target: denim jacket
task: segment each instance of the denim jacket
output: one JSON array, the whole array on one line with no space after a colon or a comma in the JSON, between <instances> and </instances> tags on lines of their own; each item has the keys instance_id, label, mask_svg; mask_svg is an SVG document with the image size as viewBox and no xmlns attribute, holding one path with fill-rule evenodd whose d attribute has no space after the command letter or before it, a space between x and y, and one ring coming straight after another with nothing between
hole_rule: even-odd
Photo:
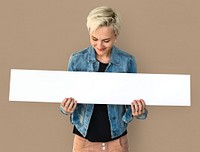
<instances>
[{"instance_id":1,"label":"denim jacket","mask_svg":"<svg viewBox=\"0 0 200 152\"><path fill-rule=\"evenodd\" d=\"M111 129L111 137L114 138L119 136L124 133L128 126L128 124L133 118L132 114L131 107L130 105L107 105L108 113L109 120ZM94 48L91 46L79 52L75 53L72 54L69 61L68 66L68 71L80 71L97 72L99 68L99 62L96 60ZM134 73L137 71L136 64L134 57L123 51L114 46L113 46L111 52L110 62L108 66L105 71L105 72L126 73ZM87 132L94 107L94 104L77 104L77 106L75 110L70 116L70 120L71 122L84 137L87 135ZM137 117L139 119L145 119L147 116L147 110L145 113Z\"/></svg>"}]
</instances>

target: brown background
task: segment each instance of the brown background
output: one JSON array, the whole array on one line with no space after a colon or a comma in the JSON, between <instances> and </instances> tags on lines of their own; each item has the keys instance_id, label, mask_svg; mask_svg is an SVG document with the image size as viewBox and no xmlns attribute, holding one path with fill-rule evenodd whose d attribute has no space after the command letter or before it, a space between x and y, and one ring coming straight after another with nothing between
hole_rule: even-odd
<instances>
[{"instance_id":1,"label":"brown background","mask_svg":"<svg viewBox=\"0 0 200 152\"><path fill-rule=\"evenodd\" d=\"M68 118L59 113L59 104L49 103L34 103L12 102L8 102L10 69L13 68L47 70L65 70L69 56L73 52L89 46L89 40L86 25L86 18L90 10L97 6L106 5L112 7L120 13L122 17L122 28L121 33L117 41L117 46L136 56L139 72L144 73L158 73L191 74L191 85L192 107L171 107L149 106L149 116L147 120L143 121L134 121L129 126L129 140L131 152L198 152L200 147L200 121L199 117L200 113L200 105L199 80L200 72L199 68L200 62L200 48L199 44L200 38L200 2L196 0L134 0L130 1L104 0L99 1L87 0L82 1L72 0L1 0L0 3L0 152L56 152L58 151L67 152L71 151L73 139L72 128Z\"/></svg>"}]
</instances>

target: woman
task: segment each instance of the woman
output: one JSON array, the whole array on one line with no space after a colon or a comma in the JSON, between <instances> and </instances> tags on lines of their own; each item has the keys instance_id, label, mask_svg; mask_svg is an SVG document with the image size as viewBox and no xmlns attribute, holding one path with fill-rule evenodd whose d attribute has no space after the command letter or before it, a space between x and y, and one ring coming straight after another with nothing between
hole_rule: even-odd
<instances>
[{"instance_id":1,"label":"woman","mask_svg":"<svg viewBox=\"0 0 200 152\"><path fill-rule=\"evenodd\" d=\"M147 112L145 103L142 99L130 101L130 105L121 105L91 104L77 104L77 101L73 98L70 97L63 100L61 104L60 109L64 114L70 114L71 122L74 126L73 132L75 135L74 139L73 152L98 152L102 151L111 152L128 152L127 129L128 124L134 117L140 119L145 119L147 116ZM98 7L91 11L87 18L87 28L88 28L91 46L76 53L72 54L69 61L68 68L69 71L107 72L132 73L136 73L136 65L134 57L123 51L114 46L114 44L119 34L120 27L118 14L108 7ZM102 89L102 92L98 92L103 96L104 94Z\"/></svg>"}]
</instances>

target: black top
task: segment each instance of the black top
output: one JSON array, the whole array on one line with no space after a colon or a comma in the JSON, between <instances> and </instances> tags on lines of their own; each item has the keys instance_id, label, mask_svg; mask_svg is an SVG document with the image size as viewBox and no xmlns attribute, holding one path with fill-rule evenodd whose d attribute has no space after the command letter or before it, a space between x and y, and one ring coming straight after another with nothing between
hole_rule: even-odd
<instances>
[{"instance_id":1,"label":"black top","mask_svg":"<svg viewBox=\"0 0 200 152\"><path fill-rule=\"evenodd\" d=\"M112 139L111 136L111 131L108 114L107 107L107 105L105 104L95 104L94 107L93 113L91 118L87 134L85 138L92 142L105 142L113 140L119 138L119 137ZM100 61L100 64L98 72L105 72L106 68L107 68L108 64L102 63ZM74 127L73 132L74 133L82 137L83 137L81 133ZM120 137L128 133L127 132L127 131L125 131ZM102 91L102 96L103 94L103 89Z\"/></svg>"}]
</instances>

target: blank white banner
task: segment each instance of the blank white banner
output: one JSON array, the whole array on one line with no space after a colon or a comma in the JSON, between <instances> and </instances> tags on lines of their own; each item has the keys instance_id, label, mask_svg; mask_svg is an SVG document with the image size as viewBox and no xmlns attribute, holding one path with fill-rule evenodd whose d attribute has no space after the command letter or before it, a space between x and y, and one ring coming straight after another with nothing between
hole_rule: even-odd
<instances>
[{"instance_id":1,"label":"blank white banner","mask_svg":"<svg viewBox=\"0 0 200 152\"><path fill-rule=\"evenodd\" d=\"M80 72L58 71L34 70L28 70L12 69L10 77L10 89L9 100L12 101L40 102L47 102L60 103L64 98L68 97L72 97L76 99L80 103L105 104L124 104L129 105L135 99L144 99L147 105L170 106L191 106L190 87L190 75L166 74L161 74L119 73L93 72Z\"/></svg>"}]
</instances>

